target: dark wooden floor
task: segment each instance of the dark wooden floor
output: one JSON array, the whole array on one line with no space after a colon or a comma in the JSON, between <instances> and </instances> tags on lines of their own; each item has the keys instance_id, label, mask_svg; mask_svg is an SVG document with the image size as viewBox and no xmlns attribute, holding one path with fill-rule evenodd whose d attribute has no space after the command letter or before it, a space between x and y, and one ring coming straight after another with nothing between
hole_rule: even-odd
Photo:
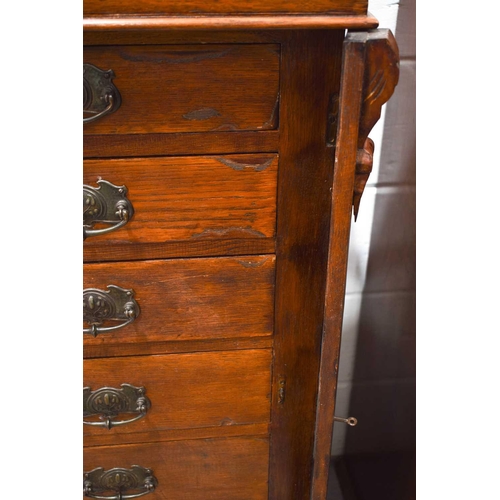
<instances>
[{"instance_id":1,"label":"dark wooden floor","mask_svg":"<svg viewBox=\"0 0 500 500\"><path fill-rule=\"evenodd\" d=\"M328 494L328 500L416 500L416 465L415 452L401 452L381 455L356 455L340 457L332 460Z\"/></svg>"}]
</instances>

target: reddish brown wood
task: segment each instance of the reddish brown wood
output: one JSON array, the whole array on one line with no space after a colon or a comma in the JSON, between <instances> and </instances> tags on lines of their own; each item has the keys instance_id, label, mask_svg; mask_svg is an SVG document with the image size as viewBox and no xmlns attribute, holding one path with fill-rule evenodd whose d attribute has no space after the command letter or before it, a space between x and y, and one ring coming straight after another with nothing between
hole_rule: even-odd
<instances>
[{"instance_id":1,"label":"reddish brown wood","mask_svg":"<svg viewBox=\"0 0 500 500\"><path fill-rule=\"evenodd\" d=\"M104 16L96 17L89 16L84 19L84 30L89 31L118 30L157 30L161 29L178 30L241 30L312 29L365 29L376 28L378 24L377 20L370 15L345 15L340 16L330 15L302 15L279 15L271 16L267 15L237 16L208 16L150 17L118 16L108 17Z\"/></svg>"},{"instance_id":2,"label":"reddish brown wood","mask_svg":"<svg viewBox=\"0 0 500 500\"><path fill-rule=\"evenodd\" d=\"M246 132L221 132L178 134L161 134L101 135L84 135L83 142L84 157L98 157L102 158L111 157L177 155L189 155L208 154L215 155L237 153L244 151L266 153L277 152L279 144L279 131Z\"/></svg>"},{"instance_id":3,"label":"reddish brown wood","mask_svg":"<svg viewBox=\"0 0 500 500\"><path fill-rule=\"evenodd\" d=\"M112 284L135 291L135 297L141 310L140 314L134 322L115 332L99 335L95 338L88 334L84 336L84 345L106 347L108 354L111 347L125 344L137 346L136 354L140 354L139 347L148 342L174 342L196 340L271 336L273 329L274 270L275 256L247 257L200 259L187 259L95 264L84 264L84 288L106 289L107 285Z\"/></svg>"},{"instance_id":4,"label":"reddish brown wood","mask_svg":"<svg viewBox=\"0 0 500 500\"><path fill-rule=\"evenodd\" d=\"M227 44L244 43L248 44L259 43L280 43L283 35L283 30L261 30L243 31L239 30L223 31L213 31L175 30L162 28L158 29L103 29L87 29L87 24L92 22L94 18L84 18L84 27L83 36L84 46L99 45L144 45L190 44ZM147 23L149 18L143 18L143 22ZM101 18L105 23L109 18Z\"/></svg>"},{"instance_id":5,"label":"reddish brown wood","mask_svg":"<svg viewBox=\"0 0 500 500\"><path fill-rule=\"evenodd\" d=\"M353 194L353 210L354 220L357 220L361 198L372 170L373 164L374 143L370 138L366 138L365 142L362 149L358 149L357 153Z\"/></svg>"},{"instance_id":6,"label":"reddish brown wood","mask_svg":"<svg viewBox=\"0 0 500 500\"><path fill-rule=\"evenodd\" d=\"M380 119L382 106L387 102L392 95L399 79L399 50L395 39L391 31L387 29L380 29L352 34L359 43L366 43L366 49L364 77L363 98L359 129L358 148L362 148L368 135L376 123Z\"/></svg>"},{"instance_id":7,"label":"reddish brown wood","mask_svg":"<svg viewBox=\"0 0 500 500\"><path fill-rule=\"evenodd\" d=\"M237 437L252 436L260 436L267 439L269 435L269 423L256 423L254 424L228 425L224 425L216 427L197 427L181 429L174 429L158 430L154 432L152 442L175 441L180 441L196 439L207 439ZM145 435L142 433L134 433L132 434L107 434L98 436L94 435L84 437L84 446L108 446L149 442L144 439Z\"/></svg>"},{"instance_id":8,"label":"reddish brown wood","mask_svg":"<svg viewBox=\"0 0 500 500\"><path fill-rule=\"evenodd\" d=\"M128 356L133 355L139 352L143 354L166 354L192 352L221 351L230 350L253 349L261 349L273 347L273 341L271 337L244 337L242 338L214 339L188 340L189 341L140 342L135 342L131 344L115 344L109 345L102 343L95 345L88 343L83 347L84 358L97 358L113 356Z\"/></svg>"},{"instance_id":9,"label":"reddish brown wood","mask_svg":"<svg viewBox=\"0 0 500 500\"><path fill-rule=\"evenodd\" d=\"M167 440L170 431L177 431L176 435L181 435L180 430L208 427L213 427L212 434L214 438L220 435L220 429L227 426L236 426L269 422L270 403L271 349L222 352L105 358L84 361L84 386L94 390L105 387L119 388L124 383L146 388L146 394L151 402L151 407L144 418L130 424L110 428L83 425L85 443L91 438L91 444L107 444L126 443L131 435L140 434L143 441L156 441L160 431ZM86 417L87 420L99 421L99 417ZM126 414L117 419L127 419Z\"/></svg>"},{"instance_id":10,"label":"reddish brown wood","mask_svg":"<svg viewBox=\"0 0 500 500\"><path fill-rule=\"evenodd\" d=\"M84 134L130 134L242 130L271 130L277 128L277 108L279 73L279 46L268 44L255 45L109 46L84 48L84 61L104 70L113 69L115 76L113 82L121 94L122 104L116 112L84 126Z\"/></svg>"},{"instance_id":11,"label":"reddish brown wood","mask_svg":"<svg viewBox=\"0 0 500 500\"><path fill-rule=\"evenodd\" d=\"M381 29L357 34L358 39L365 37L367 46L366 50L362 109L360 118L358 142L358 155L353 202L353 209L355 220L358 214L361 197L372 168L374 144L368 137L368 135L380 117L382 107L392 95L399 79L399 52L395 38L389 30Z\"/></svg>"},{"instance_id":12,"label":"reddish brown wood","mask_svg":"<svg viewBox=\"0 0 500 500\"><path fill-rule=\"evenodd\" d=\"M323 317L323 297L326 275L330 202L330 190L332 179L333 151L327 147L327 112L330 96L339 91L340 65L343 31L331 32L293 32L282 46L280 182L278 188L277 253L276 276L275 359L273 370L273 391L271 429L270 499L305 500L310 498L319 359Z\"/></svg>"},{"instance_id":13,"label":"reddish brown wood","mask_svg":"<svg viewBox=\"0 0 500 500\"><path fill-rule=\"evenodd\" d=\"M94 239L90 244L90 240L85 244L83 253L85 262L101 262L131 260L131 261L166 258L183 257L197 257L251 255L271 254L275 252L275 238L248 237L246 238L208 239L151 243L144 242L139 245L116 245L111 246L105 241Z\"/></svg>"},{"instance_id":14,"label":"reddish brown wood","mask_svg":"<svg viewBox=\"0 0 500 500\"><path fill-rule=\"evenodd\" d=\"M148 14L169 14L196 17L202 14L252 14L267 13L271 14L290 13L341 13L366 14L367 0L307 0L306 2L298 0L275 0L271 2L264 0L254 0L250 2L243 2L236 0L225 0L214 2L208 2L201 0L184 0L180 2L176 0L109 0L105 2L97 0L85 0L83 9L84 15L93 14Z\"/></svg>"},{"instance_id":15,"label":"reddish brown wood","mask_svg":"<svg viewBox=\"0 0 500 500\"><path fill-rule=\"evenodd\" d=\"M106 244L115 252L122 247L129 248L136 245L190 242L196 243L210 240L274 238L276 215L276 193L278 160L277 155L233 155L235 156L137 158L113 160L84 160L84 184L97 187L96 181L101 178L119 186L124 185L129 189L127 195L134 207L134 217L122 228L104 235L89 237L84 244L85 252L95 245Z\"/></svg>"},{"instance_id":16,"label":"reddish brown wood","mask_svg":"<svg viewBox=\"0 0 500 500\"><path fill-rule=\"evenodd\" d=\"M383 36L380 32L370 33L349 33L344 43L341 89L332 196L327 278L325 301L321 362L317 405L316 439L314 451L314 478L312 486L311 500L324 500L326 495L336 391L344 301L352 201L359 144L360 124L360 117L364 117L366 124L373 111L365 107L367 102L365 80L365 69L373 63L379 63L378 50L388 50L388 45L379 43L380 39L393 37L386 30ZM376 70L381 72L392 71L387 65L381 65ZM371 101L376 103L379 113L381 105L377 98ZM373 56L374 43L376 47L377 58Z\"/></svg>"},{"instance_id":17,"label":"reddish brown wood","mask_svg":"<svg viewBox=\"0 0 500 500\"><path fill-rule=\"evenodd\" d=\"M338 358L343 311L348 244L352 197L356 159L359 118L361 106L364 64L364 47L347 39L344 45L343 67L339 118L332 199L328 269L328 277L325 298L325 314L322 343L315 445L314 452L314 475L311 498L315 500L324 500L326 493L334 410L334 399L338 369Z\"/></svg>"},{"instance_id":18,"label":"reddish brown wood","mask_svg":"<svg viewBox=\"0 0 500 500\"><path fill-rule=\"evenodd\" d=\"M228 54L208 58L192 74L187 63L171 64L178 77L174 87L172 110L189 94L190 98L203 97L209 83L217 105L239 95L232 109L242 114L252 130L218 131L197 128L203 120L177 132L178 120L169 124L161 116L163 101L152 112L154 128L144 119L126 124L132 131L105 129L105 121L119 115L103 118L101 131L86 127L85 154L96 158L85 162L85 172L93 164L93 184L103 165L143 188L134 190L138 206L160 207L159 216L165 223L178 207L189 207L188 216L167 230L184 232L184 236L159 237L152 224L130 244L125 241L141 210L123 233L85 241L85 259L104 263L85 266L86 286L105 286L109 283L135 288L142 314L130 329L94 339L85 335L85 354L104 376L107 363L130 368L118 369L150 380L161 378L166 393L196 399L161 413L162 426L147 432L117 432L86 437L86 445L102 445L86 449L87 467L129 466L146 458L150 467L157 467L169 491L154 494L159 498L237 500L324 500L330 447L345 280L345 269L356 163L368 169L370 149L360 153L358 126L361 115L368 124L371 111L363 115L362 101L366 87L367 43L360 53L353 45L345 67L337 139L332 141L331 105L340 88L342 42L345 28L365 28L377 26L372 16L320 15L233 16L107 17L85 18L85 42L97 56L131 50L135 54L185 53L185 49L215 54L230 48L241 79L232 80ZM218 427L213 418L223 406L215 395L212 406L203 391L206 372L185 375L196 383L179 392L159 359L204 356L242 356L239 365L248 383L253 376L253 352L268 352L274 347L273 373L265 395L272 394L271 425L263 421ZM237 153L252 153L247 158L275 158L266 169L239 170ZM228 370L220 374L216 360L211 368L226 395L241 382ZM166 70L159 61L143 66L152 83L144 90L148 96L158 87L156 83ZM258 387L240 391L242 401L233 409L252 413L264 407L243 404L253 391L264 386L258 382ZM262 96L275 102L280 91L279 113L267 110L273 119L264 118ZM205 108L192 106L182 114L201 119L209 115ZM229 219L239 213L239 228L252 230L246 234L232 232ZM164 422L185 412L187 427L169 425ZM178 178L174 204L164 205L165 196ZM236 195L223 214L218 214L226 195ZM185 259L191 257L232 254L244 257ZM214 238L191 237L208 227ZM208 69L220 61L222 70L207 77ZM216 92L212 77L216 74L225 79ZM254 55L266 50L267 63ZM216 154L230 160L223 163L213 158ZM168 257L183 257L177 261L155 260ZM272 129L256 131L266 122ZM142 369L134 368L134 359L139 359ZM159 195L151 188L163 185ZM191 201L192 191L202 198ZM356 191L363 190L359 176ZM258 211L250 204L258 199ZM254 57L254 67L245 63ZM300 8L309 9L308 0Z\"/></svg>"},{"instance_id":19,"label":"reddish brown wood","mask_svg":"<svg viewBox=\"0 0 500 500\"><path fill-rule=\"evenodd\" d=\"M261 437L244 437L246 438L206 439L112 446L89 447L84 449L84 471L90 471L100 466L107 470L118 467L129 468L135 464L151 468L158 481L158 487L150 497L159 500L268 500L268 454L269 448L268 439Z\"/></svg>"}]
</instances>

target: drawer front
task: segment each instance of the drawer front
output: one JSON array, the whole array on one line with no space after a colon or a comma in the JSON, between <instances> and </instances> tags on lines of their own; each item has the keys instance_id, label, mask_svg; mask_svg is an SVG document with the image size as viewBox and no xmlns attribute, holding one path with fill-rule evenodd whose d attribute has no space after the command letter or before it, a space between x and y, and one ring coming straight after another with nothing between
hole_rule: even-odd
<instances>
[{"instance_id":1,"label":"drawer front","mask_svg":"<svg viewBox=\"0 0 500 500\"><path fill-rule=\"evenodd\" d=\"M134 214L126 225L109 233L87 238L84 244L85 251L90 252L95 260L99 260L99 248L106 245L103 255L136 244L147 244L195 245L208 240L228 239L232 240L273 238L275 234L276 218L276 198L278 159L277 155L237 155L229 157L176 157L93 160L84 161L84 184L96 190L102 189L97 182L100 178L118 187L125 186L127 190L126 196L133 206Z\"/></svg>"},{"instance_id":2,"label":"drawer front","mask_svg":"<svg viewBox=\"0 0 500 500\"><path fill-rule=\"evenodd\" d=\"M86 444L111 444L166 439L189 438L194 431L197 436L198 428L215 427L210 431L213 436L222 436L225 432L245 434L260 429L267 429L270 417L271 349L150 356L139 356L84 360L84 384L88 389L84 393L84 405L87 409L84 421L104 424L110 414L109 427L84 425L84 437ZM118 423L133 419L136 415L120 402L125 399L133 408L137 400L137 394L124 399L122 385L127 384L142 390L139 395L148 399L148 407L140 419L124 424ZM229 428L235 425L239 430Z\"/></svg>"},{"instance_id":3,"label":"drawer front","mask_svg":"<svg viewBox=\"0 0 500 500\"><path fill-rule=\"evenodd\" d=\"M88 447L84 449L84 471L89 472L101 466L106 471L117 468L130 469L133 464L150 469L158 483L153 493L148 494L145 498L155 500L267 500L268 496L268 484L269 444L267 438L249 438L194 440L115 446ZM106 495L113 496L110 491Z\"/></svg>"},{"instance_id":4,"label":"drawer front","mask_svg":"<svg viewBox=\"0 0 500 500\"><path fill-rule=\"evenodd\" d=\"M84 334L84 347L94 348L94 354L102 347L106 355L120 354L120 345L130 345L137 354L148 352L146 344L155 342L172 343L199 340L272 336L273 329L275 256L248 256L238 257L195 259L182 259L134 262L90 264L84 264L84 289L107 290L108 285L115 285L127 290L133 290L135 300L139 306L140 313L133 322L113 332L99 334L95 337ZM95 308L94 312L97 318L100 313L99 308ZM88 320L83 327L89 328ZM106 320L101 325L106 328Z\"/></svg>"},{"instance_id":5,"label":"drawer front","mask_svg":"<svg viewBox=\"0 0 500 500\"><path fill-rule=\"evenodd\" d=\"M121 97L121 105L116 111L84 126L84 134L133 134L238 130L268 130L278 128L279 45L268 44L250 45L212 45L100 46L84 48L84 64L90 64L104 71L112 70L114 74L113 82Z\"/></svg>"}]
</instances>

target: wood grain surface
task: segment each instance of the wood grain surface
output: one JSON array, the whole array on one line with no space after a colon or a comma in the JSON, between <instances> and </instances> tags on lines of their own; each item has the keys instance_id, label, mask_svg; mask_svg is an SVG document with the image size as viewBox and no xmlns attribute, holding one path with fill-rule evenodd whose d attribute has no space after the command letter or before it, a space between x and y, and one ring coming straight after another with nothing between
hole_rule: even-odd
<instances>
[{"instance_id":1,"label":"wood grain surface","mask_svg":"<svg viewBox=\"0 0 500 500\"><path fill-rule=\"evenodd\" d=\"M271 349L215 352L150 356L137 356L84 360L84 385L93 391L105 387L119 388L123 383L145 388L152 405L145 417L135 422L109 429L84 425L84 444L127 443L130 434L140 434L141 441L157 441L160 434L164 440L169 438L169 432L197 428L214 427L211 434L215 437L224 431L225 427L262 423L267 424L270 419L270 397ZM115 420L126 420L132 418L133 414L122 414ZM99 422L99 416L89 416L84 419ZM177 439L182 433L177 432L173 434ZM131 438L138 439L138 435Z\"/></svg>"},{"instance_id":2,"label":"wood grain surface","mask_svg":"<svg viewBox=\"0 0 500 500\"><path fill-rule=\"evenodd\" d=\"M233 44L243 44L280 43L283 31L264 30L260 31L256 30L248 31L235 30L227 31L214 30L210 31L176 30L167 30L163 28L142 30L138 29L100 29L95 22L110 23L130 19L130 16L112 17L84 17L83 24L83 41L85 46L100 45L145 45L214 44L218 45ZM164 18L141 17L142 22L157 21Z\"/></svg>"},{"instance_id":3,"label":"wood grain surface","mask_svg":"<svg viewBox=\"0 0 500 500\"><path fill-rule=\"evenodd\" d=\"M121 94L122 104L118 110L92 123L84 125L84 134L130 134L240 130L271 130L277 128L278 122L277 109L279 73L279 44L239 45L133 46L100 46L84 48L84 63L89 63L103 70L113 69L115 76L113 82Z\"/></svg>"},{"instance_id":4,"label":"wood grain surface","mask_svg":"<svg viewBox=\"0 0 500 500\"><path fill-rule=\"evenodd\" d=\"M132 426L101 433L92 428L86 436L85 469L125 467L138 464L153 468L160 482L155 498L172 500L325 500L345 286L346 263L365 71L364 49L351 45L341 68L344 28L375 28L377 20L366 14L366 0L290 0L239 2L234 1L114 0L85 0L85 61L113 71L124 102L119 111L85 128L85 184L95 185L98 176L127 187L136 212L130 223L115 234L88 239L84 244L84 286L104 289L108 283L134 289L142 312L136 322L112 334L83 337L87 384L119 384L123 374L146 387L153 404L151 414ZM341 105L331 124L333 102ZM154 413L157 399L161 413Z\"/></svg>"},{"instance_id":5,"label":"wood grain surface","mask_svg":"<svg viewBox=\"0 0 500 500\"><path fill-rule=\"evenodd\" d=\"M270 131L247 131L235 133L231 131L219 132L211 132L160 134L96 135L84 135L83 140L84 157L129 157L172 155L216 155L245 152L250 153L270 153L278 151L279 143L279 130Z\"/></svg>"},{"instance_id":6,"label":"wood grain surface","mask_svg":"<svg viewBox=\"0 0 500 500\"><path fill-rule=\"evenodd\" d=\"M202 14L227 14L242 13L246 14L267 13L347 13L364 14L368 4L367 0L276 0L271 2L264 0L256 0L244 2L233 0L226 0L211 2L200 0L184 0L180 2L176 0L85 0L83 7L84 15L93 14L174 14L188 16L198 16Z\"/></svg>"},{"instance_id":7,"label":"wood grain surface","mask_svg":"<svg viewBox=\"0 0 500 500\"><path fill-rule=\"evenodd\" d=\"M272 348L273 344L272 337L267 336L265 337L244 337L205 339L199 339L180 341L178 340L174 341L164 340L164 341L124 343L118 344L114 343L110 344L101 342L96 344L88 343L84 344L84 358L98 358L114 356L129 356L137 353L148 354L168 354L192 352L224 351L228 350L259 349Z\"/></svg>"},{"instance_id":8,"label":"wood grain surface","mask_svg":"<svg viewBox=\"0 0 500 500\"><path fill-rule=\"evenodd\" d=\"M107 285L112 284L128 289L133 289L141 311L138 317L134 322L119 330L94 337L84 334L84 346L91 345L95 351L102 344L110 355L111 346L137 345L136 354L140 354L140 346L152 342L175 342L193 340L256 337L270 337L273 332L274 290L274 278L275 256L248 256L230 258L185 259L93 264L84 264L84 288L95 288L106 290Z\"/></svg>"},{"instance_id":9,"label":"wood grain surface","mask_svg":"<svg viewBox=\"0 0 500 500\"><path fill-rule=\"evenodd\" d=\"M329 241L328 279L325 295L325 316L323 332L316 430L316 436L314 452L314 476L311 495L311 499L323 500L326 495L335 402L336 379L338 375L340 340L343 312L349 235L351 219L351 208L357 150L359 115L360 117L364 67L364 48L361 44L345 43L344 50L342 83L340 101L340 112L336 143L335 169L333 187L331 222Z\"/></svg>"},{"instance_id":10,"label":"wood grain surface","mask_svg":"<svg viewBox=\"0 0 500 500\"><path fill-rule=\"evenodd\" d=\"M368 133L380 116L380 108L393 92L397 79L396 67L398 63L397 46L389 30L378 30L373 32L348 33L344 42L344 48L338 126L336 143L335 166L332 188L331 219L329 239L327 278L324 306L324 318L315 445L314 454L314 475L311 500L322 500L326 497L337 383L344 304L349 240L356 167L359 149L364 143Z\"/></svg>"},{"instance_id":11,"label":"wood grain surface","mask_svg":"<svg viewBox=\"0 0 500 500\"><path fill-rule=\"evenodd\" d=\"M180 429L167 429L157 430L152 433L129 433L115 434L88 435L84 436L84 446L103 446L149 442L182 441L194 439L206 439L251 436L256 436L269 437L269 423L263 422L258 423L233 425L224 425L208 427L195 427Z\"/></svg>"},{"instance_id":12,"label":"wood grain surface","mask_svg":"<svg viewBox=\"0 0 500 500\"><path fill-rule=\"evenodd\" d=\"M399 52L397 43L391 31L386 29L378 29L349 35L357 38L360 43L366 43L367 47L365 61L363 97L362 107L359 125L358 144L358 156L355 179L353 201L353 211L355 221L358 214L362 195L372 169L374 144L368 135L381 116L382 107L392 95L399 79Z\"/></svg>"},{"instance_id":13,"label":"wood grain surface","mask_svg":"<svg viewBox=\"0 0 500 500\"><path fill-rule=\"evenodd\" d=\"M89 447L84 449L84 471L90 471L100 466L107 470L118 467L129 468L133 465L138 465L152 469L159 485L150 497L155 500L268 500L268 458L269 448L268 439L264 437L245 437L247 438L206 439L114 446Z\"/></svg>"},{"instance_id":14,"label":"wood grain surface","mask_svg":"<svg viewBox=\"0 0 500 500\"><path fill-rule=\"evenodd\" d=\"M270 254L275 252L275 238L263 238L258 236L245 238L203 239L194 239L186 241L171 241L152 243L143 243L131 245L123 244L108 245L106 241L95 240L90 244L85 245L83 253L85 262L129 261L182 257L208 257L212 256L253 255Z\"/></svg>"},{"instance_id":15,"label":"wood grain surface","mask_svg":"<svg viewBox=\"0 0 500 500\"><path fill-rule=\"evenodd\" d=\"M190 31L194 34L198 30L208 33L223 30L258 30L323 29L369 29L378 27L378 20L370 15L354 15L341 13L341 15L331 14L299 14L267 15L215 15L193 16L141 16L137 15L84 17L84 32L90 34L115 31L119 30L125 33L136 31L146 34L160 30L168 30L173 33Z\"/></svg>"},{"instance_id":16,"label":"wood grain surface","mask_svg":"<svg viewBox=\"0 0 500 500\"><path fill-rule=\"evenodd\" d=\"M275 334L275 362L273 368L273 389L271 435L270 498L278 500L310 500L313 468L312 458L314 446L317 393L324 304L328 242L329 220L334 151L327 146L327 118L331 97L339 92L341 55L343 32L315 32L291 32L288 40L282 47L281 109L280 181L278 195Z\"/></svg>"},{"instance_id":17,"label":"wood grain surface","mask_svg":"<svg viewBox=\"0 0 500 500\"><path fill-rule=\"evenodd\" d=\"M131 220L122 228L105 235L90 237L84 242L84 252L93 247L106 245L103 251L117 252L121 247L130 247L136 244L174 243L191 242L195 245L207 240L274 238L276 221L276 196L278 156L268 155L243 155L208 157L172 157L95 160L84 160L84 185L97 187L96 181L101 178L118 186L125 185L128 190L127 196L133 205L135 213ZM94 253L94 259L99 260L99 256Z\"/></svg>"}]
</instances>

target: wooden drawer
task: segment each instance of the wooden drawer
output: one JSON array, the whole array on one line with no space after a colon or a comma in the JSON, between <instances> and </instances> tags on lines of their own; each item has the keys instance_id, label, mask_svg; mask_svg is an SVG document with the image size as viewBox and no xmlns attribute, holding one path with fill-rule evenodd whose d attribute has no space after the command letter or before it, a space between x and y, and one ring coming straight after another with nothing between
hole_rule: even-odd
<instances>
[{"instance_id":1,"label":"wooden drawer","mask_svg":"<svg viewBox=\"0 0 500 500\"><path fill-rule=\"evenodd\" d=\"M115 112L84 126L84 134L130 134L192 132L223 130L268 130L278 128L279 45L272 44L238 45L202 45L102 46L84 47L84 64L91 64L102 70L113 70L115 77L113 81L121 96L121 106Z\"/></svg>"},{"instance_id":2,"label":"wooden drawer","mask_svg":"<svg viewBox=\"0 0 500 500\"><path fill-rule=\"evenodd\" d=\"M127 186L127 197L134 207L134 216L124 227L107 234L87 238L84 244L84 254L87 260L107 260L125 258L145 258L134 245L157 249L166 257L202 253L215 241L259 240L273 250L276 222L276 203L278 155L239 155L219 157L172 157L99 160L84 160L84 184L98 189L97 180L101 178L117 186Z\"/></svg>"},{"instance_id":3,"label":"wooden drawer","mask_svg":"<svg viewBox=\"0 0 500 500\"><path fill-rule=\"evenodd\" d=\"M92 335L84 334L84 353L88 356L102 356L174 351L178 349L220 349L223 340L239 341L246 338L255 339L270 337L273 333L275 256L247 256L240 257L162 260L153 261L89 264L84 264L84 289L96 288L105 291L108 285L115 285L125 289L133 289L140 313L136 320L115 332L99 334L95 339ZM190 348L185 346L191 342L198 342ZM209 347L202 347L203 342Z\"/></svg>"},{"instance_id":4,"label":"wooden drawer","mask_svg":"<svg viewBox=\"0 0 500 500\"><path fill-rule=\"evenodd\" d=\"M270 416L271 349L252 350L111 358L84 360L84 385L90 389L85 398L88 402L89 413L105 410L104 413L86 416L85 421L102 422L99 417L116 408L116 401L122 400L121 384L128 384L138 388L144 387L151 406L142 418L129 424L114 426L111 422L111 428L84 425L84 443L89 444L116 444L145 441L176 440L207 435L212 437L258 433L266 433ZM140 414L131 412L119 415L110 422L129 420ZM136 396L132 391L132 397L125 397L125 401L135 404Z\"/></svg>"},{"instance_id":5,"label":"wooden drawer","mask_svg":"<svg viewBox=\"0 0 500 500\"><path fill-rule=\"evenodd\" d=\"M130 469L133 464L151 469L158 482L154 493L146 497L156 500L268 500L268 483L269 443L267 437L243 437L239 438L191 440L115 446L88 447L84 449L84 471L88 472L100 466L106 470L117 468Z\"/></svg>"},{"instance_id":6,"label":"wooden drawer","mask_svg":"<svg viewBox=\"0 0 500 500\"><path fill-rule=\"evenodd\" d=\"M150 413L127 428L86 430L85 471L101 467L120 477L113 469L137 464L152 468L160 484L151 499L284 500L325 499L335 403L350 224L371 165L372 145L367 137L398 80L397 48L390 34L373 30L377 22L365 14L367 0L299 0L203 2L199 0L86 0L85 11L98 17L86 18L85 62L112 71L122 99L120 109L85 126L85 184L95 186L98 178L126 187L135 209L132 219L117 231L85 240L85 287L104 289L111 284L134 290L141 314L123 329L94 337L83 335L89 386L144 385L152 403ZM231 365L220 370L221 355ZM270 420L263 418L270 402ZM153 388L158 377L164 385ZM212 389L221 393L209 398Z\"/></svg>"}]
</instances>

